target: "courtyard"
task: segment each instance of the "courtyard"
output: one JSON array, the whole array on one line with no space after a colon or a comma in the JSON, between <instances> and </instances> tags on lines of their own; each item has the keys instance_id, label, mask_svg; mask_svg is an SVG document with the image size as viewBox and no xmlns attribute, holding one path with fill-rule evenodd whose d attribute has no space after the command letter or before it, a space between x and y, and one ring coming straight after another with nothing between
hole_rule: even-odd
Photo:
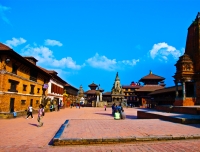
<instances>
[{"instance_id":1,"label":"courtyard","mask_svg":"<svg viewBox=\"0 0 200 152\"><path fill-rule=\"evenodd\" d=\"M0 128L1 132L0 147L0 152L15 151L103 151L162 151L200 151L200 124L196 124L186 125L164 121L157 119L137 119L137 110L142 110L135 108L127 108L125 111L127 116L125 120L114 120L111 114L111 108L107 108L107 111L104 111L104 108L93 108L85 107L79 109L75 107L71 108L62 109L59 111L46 113L43 120L44 122L44 126L39 128L37 126L37 115L34 113L34 119L25 119L25 117L19 117L12 119L0 119ZM133 137L137 138L137 141L127 142L112 142L105 144L85 144L77 145L73 144L61 146L53 146L53 138L59 129L66 120L69 120L69 124L60 137L64 139L84 139L92 139L111 138L115 139ZM149 137L156 137L162 141L149 140ZM143 140L148 137L147 141Z\"/></svg>"}]
</instances>

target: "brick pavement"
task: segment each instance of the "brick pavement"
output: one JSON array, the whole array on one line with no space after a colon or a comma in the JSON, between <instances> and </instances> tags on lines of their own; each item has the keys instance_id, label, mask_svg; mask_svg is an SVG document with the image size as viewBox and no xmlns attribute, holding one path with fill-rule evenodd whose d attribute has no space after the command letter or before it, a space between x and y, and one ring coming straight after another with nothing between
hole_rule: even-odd
<instances>
[{"instance_id":1,"label":"brick pavement","mask_svg":"<svg viewBox=\"0 0 200 152\"><path fill-rule=\"evenodd\" d=\"M5 151L59 151L102 151L100 152L109 151L200 151L200 139L192 140L184 140L155 142L131 143L126 143L106 145L86 145L78 146L80 145L72 146L73 145L65 146L53 146L49 145L49 144L59 128L63 124L66 119L73 120L74 122L80 120L84 122L82 119L86 119L85 121L89 121L92 123L97 122L92 126L86 129L94 130L96 135L104 133L102 132L99 133L95 131L94 127L101 126L100 121L113 120L113 116L110 116L111 110L109 107L106 112L101 108L83 108L79 109L73 108L68 108L66 109L62 109L58 112L46 113L44 120L44 126L40 128L36 127L37 122L36 115L34 115L35 119L28 119L28 120L23 117L8 120L0 119L0 138L0 151L4 152ZM159 134L165 132L169 132L173 134L180 134L184 133L189 134L198 132L200 133L200 124L192 125L188 126L179 124L157 120L136 120L137 109L131 108L125 110L127 116L127 120L118 120L124 123L131 122L129 128L134 132L135 128L139 132L144 132L145 126L149 126L152 134ZM74 129L70 132L74 132L74 135L76 135L77 130ZM152 128L156 123L157 130ZM88 135L89 133L82 132L83 134ZM174 126L176 128L173 130ZM124 133L128 135L125 131ZM166 126L163 128L162 126Z\"/></svg>"}]
</instances>

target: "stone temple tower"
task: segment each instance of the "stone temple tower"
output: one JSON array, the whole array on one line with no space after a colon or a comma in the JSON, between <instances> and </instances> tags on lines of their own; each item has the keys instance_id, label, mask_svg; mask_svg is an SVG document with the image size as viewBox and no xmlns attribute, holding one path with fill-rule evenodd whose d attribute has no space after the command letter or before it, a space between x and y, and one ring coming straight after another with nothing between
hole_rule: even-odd
<instances>
[{"instance_id":1,"label":"stone temple tower","mask_svg":"<svg viewBox=\"0 0 200 152\"><path fill-rule=\"evenodd\" d=\"M199 12L196 17L195 19L189 27L188 29L188 33L186 43L185 52L183 56L179 57L179 59L175 65L176 67L176 72L174 76L173 76L175 80L174 80L176 87L176 97L174 105L177 106L189 106L200 105L200 54L200 12ZM178 94L178 85L181 84L182 88L182 95Z\"/></svg>"},{"instance_id":2,"label":"stone temple tower","mask_svg":"<svg viewBox=\"0 0 200 152\"><path fill-rule=\"evenodd\" d=\"M120 83L120 79L119 78L118 72L117 72L115 80L111 91L112 102L118 103L123 102L124 97L124 93L122 87Z\"/></svg>"}]
</instances>

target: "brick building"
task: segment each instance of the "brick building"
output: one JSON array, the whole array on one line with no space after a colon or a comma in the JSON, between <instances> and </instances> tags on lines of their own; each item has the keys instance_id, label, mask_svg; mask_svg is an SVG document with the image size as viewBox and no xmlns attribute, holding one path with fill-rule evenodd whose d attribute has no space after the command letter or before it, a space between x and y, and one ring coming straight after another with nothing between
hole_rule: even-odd
<instances>
[{"instance_id":1,"label":"brick building","mask_svg":"<svg viewBox=\"0 0 200 152\"><path fill-rule=\"evenodd\" d=\"M174 80L176 88L176 98L174 104L176 106L188 106L199 105L200 103L200 60L199 62L200 56L200 13L198 13L195 19L189 27L187 36L185 52L183 56L181 56L175 65L176 67L176 72L174 76ZM178 87L179 83L182 87L182 96L180 97L178 93Z\"/></svg>"},{"instance_id":2,"label":"brick building","mask_svg":"<svg viewBox=\"0 0 200 152\"><path fill-rule=\"evenodd\" d=\"M127 104L129 105L131 104L135 106L139 106L139 98L137 97L136 90L142 87L139 83L130 82L132 83L129 85L122 85L123 93L124 91L125 97L123 97L127 100Z\"/></svg>"},{"instance_id":3,"label":"brick building","mask_svg":"<svg viewBox=\"0 0 200 152\"><path fill-rule=\"evenodd\" d=\"M50 75L36 65L37 60L34 58L30 59L22 57L10 48L4 44L0 43L0 117L10 117L10 116L13 112L17 112L18 114L19 115L25 112L25 111L29 105L32 105L34 109L37 109L39 105L47 94L46 88L44 87L49 81L51 77L51 75Z\"/></svg>"}]
</instances>

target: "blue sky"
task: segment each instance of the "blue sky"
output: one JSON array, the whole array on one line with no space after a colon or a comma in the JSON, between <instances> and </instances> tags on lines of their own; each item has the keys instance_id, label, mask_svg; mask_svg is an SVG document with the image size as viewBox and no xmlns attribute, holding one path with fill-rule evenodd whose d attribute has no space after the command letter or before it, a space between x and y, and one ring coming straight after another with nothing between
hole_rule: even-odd
<instances>
[{"instance_id":1,"label":"blue sky","mask_svg":"<svg viewBox=\"0 0 200 152\"><path fill-rule=\"evenodd\" d=\"M40 61L36 64L47 69L56 70L61 78L77 88L82 85L85 91L89 90L88 85L93 82L100 85L106 91L110 91L114 82L116 72L118 72L122 85L128 85L133 81L137 82L141 78L149 73L150 69L155 74L166 78L165 80L166 86L170 86L174 85L172 76L175 74L175 64L177 60L184 52L187 33L187 29L195 18L200 9L200 0L102 0L9 0L0 0L0 42L6 44L22 56L33 56Z\"/></svg>"}]
</instances>

